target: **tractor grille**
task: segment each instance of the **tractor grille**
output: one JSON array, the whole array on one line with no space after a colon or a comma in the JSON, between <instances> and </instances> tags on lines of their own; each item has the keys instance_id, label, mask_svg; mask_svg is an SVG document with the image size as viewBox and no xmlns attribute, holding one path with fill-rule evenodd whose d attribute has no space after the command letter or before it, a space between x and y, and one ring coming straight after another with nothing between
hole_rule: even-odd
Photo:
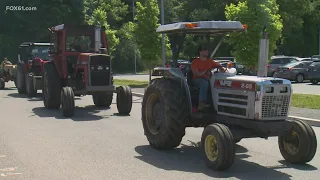
<instances>
[{"instance_id":1,"label":"tractor grille","mask_svg":"<svg viewBox=\"0 0 320 180\"><path fill-rule=\"evenodd\" d=\"M109 56L102 55L99 55L95 56L91 56L90 59L90 74L91 86L107 86L111 85L110 79L111 71L111 61Z\"/></svg>"},{"instance_id":2,"label":"tractor grille","mask_svg":"<svg viewBox=\"0 0 320 180\"><path fill-rule=\"evenodd\" d=\"M289 107L290 95L280 95L276 96L264 96L262 99L262 118L281 117L287 117Z\"/></svg>"},{"instance_id":3,"label":"tractor grille","mask_svg":"<svg viewBox=\"0 0 320 180\"><path fill-rule=\"evenodd\" d=\"M234 115L246 116L247 113L248 97L247 95L240 95L229 93L219 93L218 106L218 112L226 113Z\"/></svg>"}]
</instances>

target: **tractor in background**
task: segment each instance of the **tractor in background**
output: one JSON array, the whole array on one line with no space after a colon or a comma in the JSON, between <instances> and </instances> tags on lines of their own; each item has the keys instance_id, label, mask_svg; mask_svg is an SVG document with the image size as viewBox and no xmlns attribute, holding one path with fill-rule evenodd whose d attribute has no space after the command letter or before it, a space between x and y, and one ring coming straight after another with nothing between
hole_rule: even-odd
<instances>
[{"instance_id":1,"label":"tractor in background","mask_svg":"<svg viewBox=\"0 0 320 180\"><path fill-rule=\"evenodd\" d=\"M5 88L5 83L10 81L14 81L16 87L16 75L17 65L5 64L7 65L4 65L3 69L0 70L1 71L0 78L0 90L6 89Z\"/></svg>"},{"instance_id":2,"label":"tractor in background","mask_svg":"<svg viewBox=\"0 0 320 180\"><path fill-rule=\"evenodd\" d=\"M43 102L45 107L51 109L57 109L61 108L63 116L68 117L72 117L75 112L75 96L92 95L93 103L98 107L109 107L112 103L113 97L113 93L117 93L116 100L118 112L124 115L130 114L132 107L132 93L130 87L126 86L115 87L113 83L112 66L111 56L108 53L108 45L104 27L89 25L69 25L61 24L50 29L50 42L54 45L49 54L54 60L44 63L42 93L43 91Z\"/></svg>"},{"instance_id":3,"label":"tractor in background","mask_svg":"<svg viewBox=\"0 0 320 180\"><path fill-rule=\"evenodd\" d=\"M48 43L30 42L25 42L20 45L19 50L18 58L17 75L17 89L20 94L27 94L29 98L37 95L37 91L42 89L42 79L43 67L44 63L52 60L52 57L49 56L49 51L52 44Z\"/></svg>"}]
</instances>

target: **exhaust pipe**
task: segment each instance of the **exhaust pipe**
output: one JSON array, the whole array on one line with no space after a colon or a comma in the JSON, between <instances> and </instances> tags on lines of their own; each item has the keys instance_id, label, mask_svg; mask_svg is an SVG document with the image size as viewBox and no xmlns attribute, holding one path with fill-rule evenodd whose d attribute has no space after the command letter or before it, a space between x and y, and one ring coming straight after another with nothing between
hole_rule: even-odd
<instances>
[{"instance_id":1,"label":"exhaust pipe","mask_svg":"<svg viewBox=\"0 0 320 180\"><path fill-rule=\"evenodd\" d=\"M101 28L100 26L96 26L95 29L95 49L94 47L95 51L95 52L99 52L99 51L101 47Z\"/></svg>"},{"instance_id":2,"label":"exhaust pipe","mask_svg":"<svg viewBox=\"0 0 320 180\"><path fill-rule=\"evenodd\" d=\"M269 44L268 33L266 31L266 27L265 25L262 31L262 38L260 40L259 60L258 65L258 69L257 76L260 77L267 77L267 66L269 57L268 56L269 48Z\"/></svg>"}]
</instances>

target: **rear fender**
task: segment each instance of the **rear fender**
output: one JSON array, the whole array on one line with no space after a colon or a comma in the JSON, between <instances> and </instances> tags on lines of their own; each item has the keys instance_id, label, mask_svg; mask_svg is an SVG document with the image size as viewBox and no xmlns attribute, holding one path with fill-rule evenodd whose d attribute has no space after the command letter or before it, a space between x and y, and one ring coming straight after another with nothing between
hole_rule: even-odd
<instances>
[{"instance_id":1,"label":"rear fender","mask_svg":"<svg viewBox=\"0 0 320 180\"><path fill-rule=\"evenodd\" d=\"M182 89L185 90L187 96L189 108L189 112L192 113L192 105L190 92L186 77L184 75L179 68L172 68L158 67L153 69L151 76L162 77L175 80L176 81L180 83L181 83ZM154 79L152 79L150 83L151 84L152 84Z\"/></svg>"}]
</instances>

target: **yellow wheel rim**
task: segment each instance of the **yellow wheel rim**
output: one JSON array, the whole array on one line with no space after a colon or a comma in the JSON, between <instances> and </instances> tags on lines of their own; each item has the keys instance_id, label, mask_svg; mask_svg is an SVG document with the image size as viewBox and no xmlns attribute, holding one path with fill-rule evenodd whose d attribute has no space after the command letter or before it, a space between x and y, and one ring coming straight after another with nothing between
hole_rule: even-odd
<instances>
[{"instance_id":1,"label":"yellow wheel rim","mask_svg":"<svg viewBox=\"0 0 320 180\"><path fill-rule=\"evenodd\" d=\"M298 153L300 148L299 145L300 141L300 137L299 137L298 133L297 133L293 130L292 129L291 136L290 138L295 139L296 139L295 143L291 142L288 142L285 138L283 141L284 148L290 155L294 155Z\"/></svg>"},{"instance_id":2,"label":"yellow wheel rim","mask_svg":"<svg viewBox=\"0 0 320 180\"><path fill-rule=\"evenodd\" d=\"M205 151L207 158L211 161L216 161L218 157L218 145L216 139L213 135L208 135L205 140Z\"/></svg>"}]
</instances>

